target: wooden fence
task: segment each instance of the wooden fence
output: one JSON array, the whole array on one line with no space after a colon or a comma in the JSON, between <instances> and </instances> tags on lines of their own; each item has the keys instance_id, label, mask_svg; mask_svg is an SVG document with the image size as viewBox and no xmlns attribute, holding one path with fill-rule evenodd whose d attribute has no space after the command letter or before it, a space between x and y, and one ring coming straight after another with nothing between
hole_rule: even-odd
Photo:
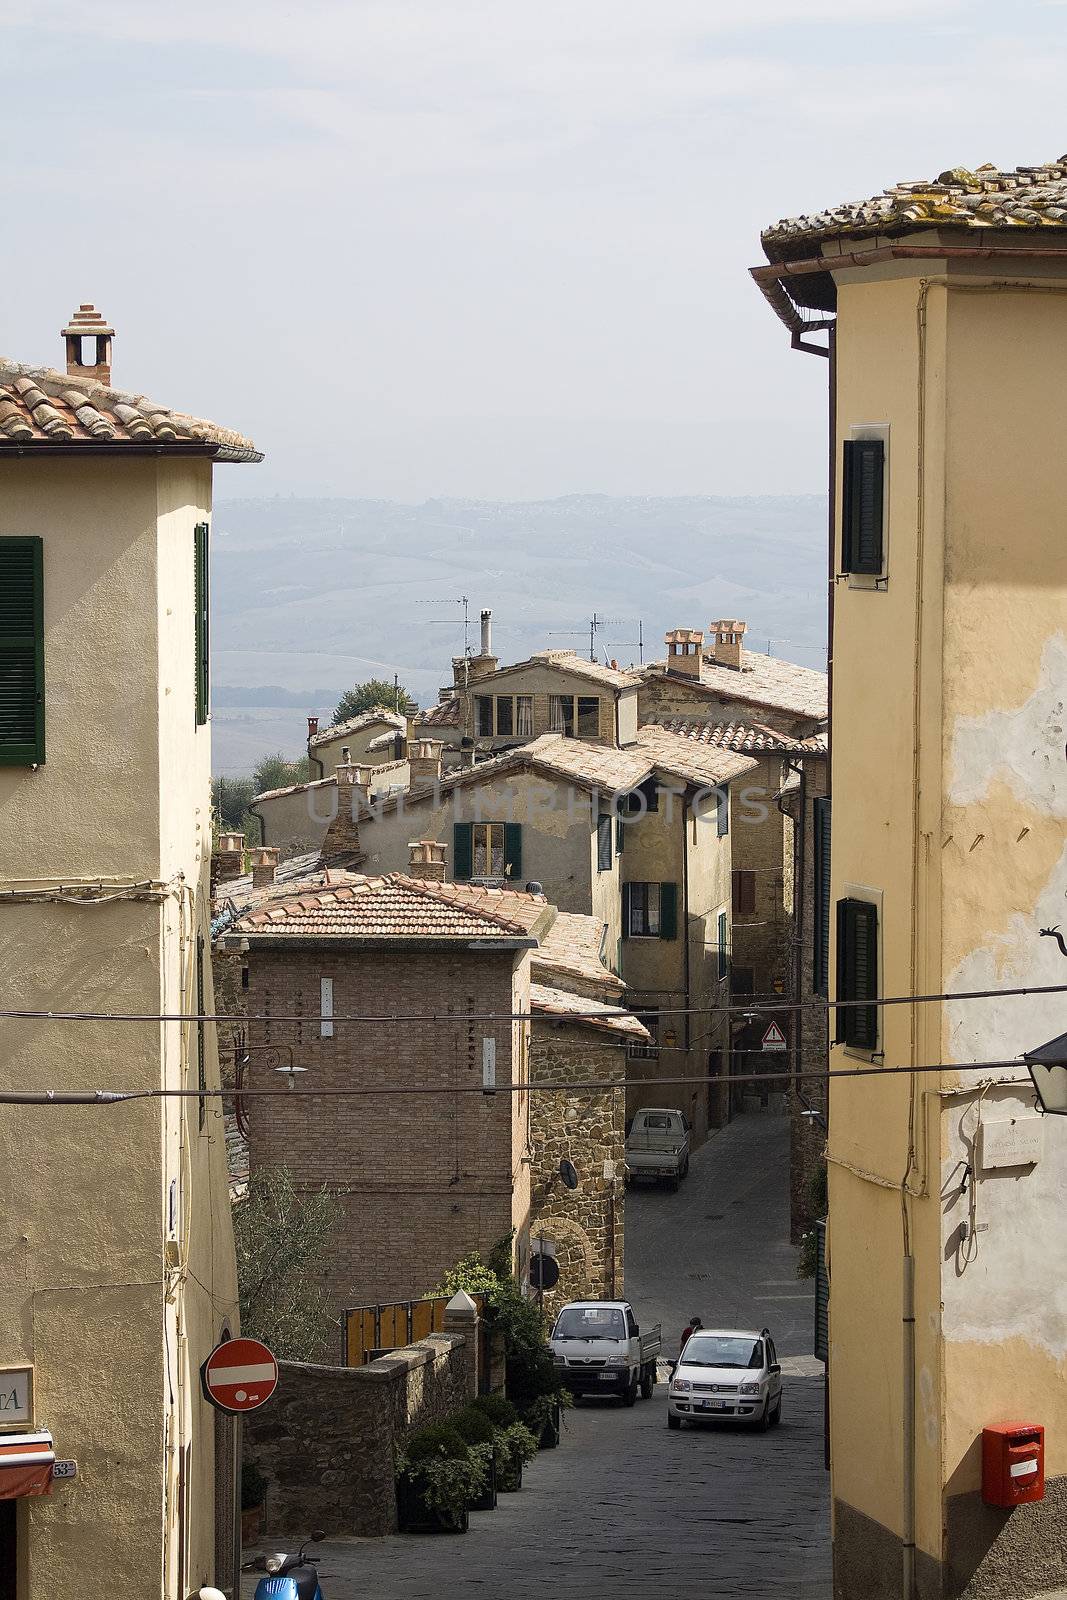
<instances>
[{"instance_id":1,"label":"wooden fence","mask_svg":"<svg viewBox=\"0 0 1067 1600\"><path fill-rule=\"evenodd\" d=\"M349 1366L362 1366L384 1350L400 1348L444 1329L445 1310L450 1296L381 1304L345 1309L343 1329L343 1363ZM483 1311L484 1296L473 1295L480 1317Z\"/></svg>"}]
</instances>

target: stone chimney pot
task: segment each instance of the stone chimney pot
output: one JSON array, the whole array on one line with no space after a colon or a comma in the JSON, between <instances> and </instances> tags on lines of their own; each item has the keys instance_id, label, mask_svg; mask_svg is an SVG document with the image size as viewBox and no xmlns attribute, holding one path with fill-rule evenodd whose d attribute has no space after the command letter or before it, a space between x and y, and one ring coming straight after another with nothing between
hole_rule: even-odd
<instances>
[{"instance_id":1,"label":"stone chimney pot","mask_svg":"<svg viewBox=\"0 0 1067 1600\"><path fill-rule=\"evenodd\" d=\"M257 847L249 851L253 884L254 888L265 887L273 883L280 858L280 850L276 847Z\"/></svg>"},{"instance_id":2,"label":"stone chimney pot","mask_svg":"<svg viewBox=\"0 0 1067 1600\"><path fill-rule=\"evenodd\" d=\"M665 635L667 650L667 671L699 679L703 658L704 630L682 629L673 629Z\"/></svg>"},{"instance_id":3,"label":"stone chimney pot","mask_svg":"<svg viewBox=\"0 0 1067 1600\"><path fill-rule=\"evenodd\" d=\"M408 876L436 882L444 882L446 874L446 847L444 843L432 840L418 840L409 842L410 855Z\"/></svg>"},{"instance_id":4,"label":"stone chimney pot","mask_svg":"<svg viewBox=\"0 0 1067 1600\"><path fill-rule=\"evenodd\" d=\"M111 345L115 330L106 321L91 303L82 303L61 333L65 343L67 376L90 378L109 386L111 379ZM94 360L86 360L86 343L92 340Z\"/></svg>"},{"instance_id":5,"label":"stone chimney pot","mask_svg":"<svg viewBox=\"0 0 1067 1600\"><path fill-rule=\"evenodd\" d=\"M710 624L711 638L711 648L709 653L717 664L741 671L744 664L743 638L747 628L746 621L735 619L721 619Z\"/></svg>"}]
</instances>

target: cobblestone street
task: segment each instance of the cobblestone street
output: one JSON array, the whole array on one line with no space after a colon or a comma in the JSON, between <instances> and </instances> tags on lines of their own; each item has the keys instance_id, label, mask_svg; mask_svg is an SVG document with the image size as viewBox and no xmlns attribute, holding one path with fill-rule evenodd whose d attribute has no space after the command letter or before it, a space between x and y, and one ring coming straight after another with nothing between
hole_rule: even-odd
<instances>
[{"instance_id":1,"label":"cobblestone street","mask_svg":"<svg viewBox=\"0 0 1067 1600\"><path fill-rule=\"evenodd\" d=\"M706 1324L769 1326L777 1341L785 1379L782 1426L765 1434L729 1427L667 1431L664 1384L632 1410L596 1401L567 1412L563 1446L534 1460L521 1493L501 1497L497 1512L473 1515L467 1537L397 1537L383 1541L333 1540L323 1547L320 1571L326 1600L446 1600L468 1593L528 1600L548 1594L652 1600L678 1595L824 1600L830 1595L827 1476L823 1468L821 1367L811 1356L812 1299L809 1286L797 1281L787 1230L788 1125L785 1118L742 1116L697 1152L681 1192L631 1190L627 1214L627 1294L644 1329L662 1320L665 1353L673 1355L688 1315L698 1312Z\"/></svg>"}]
</instances>

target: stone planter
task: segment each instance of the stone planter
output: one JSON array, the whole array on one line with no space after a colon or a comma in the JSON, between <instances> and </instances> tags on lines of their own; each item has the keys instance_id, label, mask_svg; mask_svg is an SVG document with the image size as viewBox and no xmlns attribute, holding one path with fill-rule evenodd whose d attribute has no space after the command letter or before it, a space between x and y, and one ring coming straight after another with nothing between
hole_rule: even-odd
<instances>
[{"instance_id":1,"label":"stone planter","mask_svg":"<svg viewBox=\"0 0 1067 1600\"><path fill-rule=\"evenodd\" d=\"M427 1506L418 1485L403 1477L397 1480L397 1497L399 1531L413 1533L467 1533L469 1525L469 1517L467 1508L454 1512L447 1512Z\"/></svg>"},{"instance_id":2,"label":"stone planter","mask_svg":"<svg viewBox=\"0 0 1067 1600\"><path fill-rule=\"evenodd\" d=\"M510 1464L499 1471L497 1477L497 1491L503 1493L520 1491L522 1486L523 1469L521 1463L517 1465Z\"/></svg>"},{"instance_id":3,"label":"stone planter","mask_svg":"<svg viewBox=\"0 0 1067 1600\"><path fill-rule=\"evenodd\" d=\"M544 1450L555 1448L559 1446L561 1437L561 1406L557 1400L553 1405L541 1429L539 1440L539 1449Z\"/></svg>"},{"instance_id":4,"label":"stone planter","mask_svg":"<svg viewBox=\"0 0 1067 1600\"><path fill-rule=\"evenodd\" d=\"M481 1496L470 1502L469 1510L473 1512L496 1510L497 1500L497 1479L495 1458L489 1461L489 1472L486 1486Z\"/></svg>"},{"instance_id":5,"label":"stone planter","mask_svg":"<svg viewBox=\"0 0 1067 1600\"><path fill-rule=\"evenodd\" d=\"M241 1536L243 1545L252 1545L259 1541L263 1515L263 1505L241 1510Z\"/></svg>"}]
</instances>

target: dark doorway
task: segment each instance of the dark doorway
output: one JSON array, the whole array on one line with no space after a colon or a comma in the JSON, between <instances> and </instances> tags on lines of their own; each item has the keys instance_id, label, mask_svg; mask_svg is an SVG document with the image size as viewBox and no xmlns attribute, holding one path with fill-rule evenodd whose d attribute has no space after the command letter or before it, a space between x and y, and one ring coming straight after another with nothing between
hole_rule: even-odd
<instances>
[{"instance_id":1,"label":"dark doorway","mask_svg":"<svg viewBox=\"0 0 1067 1600\"><path fill-rule=\"evenodd\" d=\"M0 1500L0 1600L16 1600L18 1500L13 1499Z\"/></svg>"}]
</instances>

